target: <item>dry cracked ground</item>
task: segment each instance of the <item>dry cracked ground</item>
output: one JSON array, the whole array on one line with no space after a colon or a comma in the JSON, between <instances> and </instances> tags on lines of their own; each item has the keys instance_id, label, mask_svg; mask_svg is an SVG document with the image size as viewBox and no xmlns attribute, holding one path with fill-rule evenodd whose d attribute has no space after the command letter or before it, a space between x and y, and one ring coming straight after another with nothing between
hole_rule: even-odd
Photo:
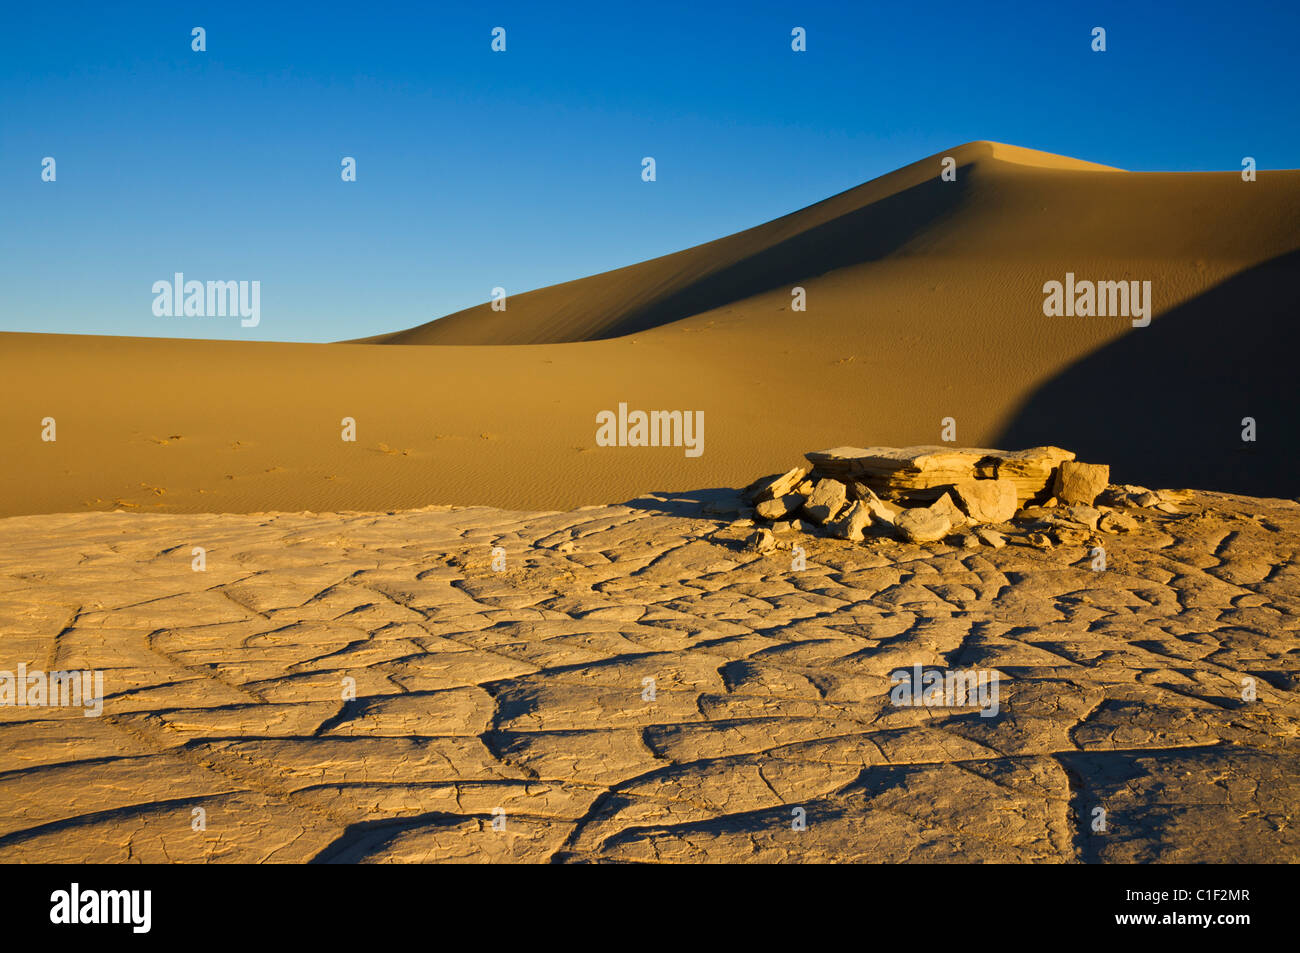
<instances>
[{"instance_id":1,"label":"dry cracked ground","mask_svg":"<svg viewBox=\"0 0 1300 953\"><path fill-rule=\"evenodd\" d=\"M748 528L705 515L704 494L545 514L453 507L385 514L147 515L113 512L0 519L0 669L104 670L104 713L91 719L75 708L0 707L0 861L369 862L398 861L992 861L996 862L1297 861L1300 704L1300 505L1199 493L1170 513L1137 510L1138 531L1106 538L1107 569L1095 572L1083 546L1036 550L1015 539L1002 550L805 538L807 568L793 572L790 548L758 556L742 546ZM890 672L915 665L999 673L1000 711L896 706L890 702ZM206 549L206 571L192 569L193 547ZM493 547L505 549L505 571L493 570Z\"/></svg>"}]
</instances>

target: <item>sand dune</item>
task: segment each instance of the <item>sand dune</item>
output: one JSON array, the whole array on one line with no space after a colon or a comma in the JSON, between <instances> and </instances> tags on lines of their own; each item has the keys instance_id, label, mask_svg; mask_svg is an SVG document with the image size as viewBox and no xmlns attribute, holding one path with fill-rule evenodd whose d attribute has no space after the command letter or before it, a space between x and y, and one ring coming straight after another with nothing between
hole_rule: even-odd
<instances>
[{"instance_id":1,"label":"sand dune","mask_svg":"<svg viewBox=\"0 0 1300 953\"><path fill-rule=\"evenodd\" d=\"M510 298L503 314L484 306L363 343L312 345L0 334L1 428L8 464L0 475L0 513L11 514L114 508L185 511L396 509L439 503L549 508L618 501L647 491L735 485L790 465L810 446L937 443L942 418L955 417L960 445L1059 444L1115 465L1114 480L1293 496L1289 450L1297 423L1288 401L1300 240L1300 172L1265 172L1248 184L1236 173L1132 173L994 143L972 143L919 162L774 222L664 258ZM1042 285L1068 272L1094 280L1151 280L1155 321L1140 329L1122 317L1044 317ZM679 448L597 447L595 417L622 402L631 408L704 411L704 453L690 458ZM1261 438L1243 458L1239 419L1259 417ZM957 181L939 181L942 154L958 161ZM1104 356L1136 347L1116 376ZM806 288L807 311L791 311L791 286ZM58 441L41 442L41 419L57 419ZM357 419L357 442L339 439L344 416ZM1228 355L1206 380L1204 355ZM1134 386L1147 396L1147 406L1123 398Z\"/></svg>"},{"instance_id":2,"label":"sand dune","mask_svg":"<svg viewBox=\"0 0 1300 953\"><path fill-rule=\"evenodd\" d=\"M787 292L790 283L897 254L909 254L909 244L962 207L967 200L967 177L959 172L956 182L937 182L940 159L949 155L964 173L999 166L1046 168L1058 171L1112 172L1108 167L997 143L976 142L936 155L764 225L681 252L587 278L529 292L512 298L506 311L495 311L486 303L407 330L367 339L366 343L415 344L538 344L600 339L634 333L737 302L779 287Z\"/></svg>"}]
</instances>

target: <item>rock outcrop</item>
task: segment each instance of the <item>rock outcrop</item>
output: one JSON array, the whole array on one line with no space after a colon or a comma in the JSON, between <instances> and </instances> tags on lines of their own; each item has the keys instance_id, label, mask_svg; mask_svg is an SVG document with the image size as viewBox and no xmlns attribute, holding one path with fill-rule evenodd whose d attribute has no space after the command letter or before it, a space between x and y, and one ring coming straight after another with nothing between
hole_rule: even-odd
<instances>
[{"instance_id":1,"label":"rock outcrop","mask_svg":"<svg viewBox=\"0 0 1300 953\"><path fill-rule=\"evenodd\" d=\"M809 465L757 480L741 493L758 521L771 523L777 532L797 531L859 542L872 538L890 538L913 543L929 543L947 539L956 546L1001 548L1011 541L1038 548L1095 543L1095 534L1131 532L1137 522L1113 507L1149 507L1177 513L1178 493L1133 486L1108 486L1109 466L1077 462L1074 452L1051 446L1019 451L938 447L868 448L839 447L805 454Z\"/></svg>"},{"instance_id":2,"label":"rock outcrop","mask_svg":"<svg viewBox=\"0 0 1300 953\"><path fill-rule=\"evenodd\" d=\"M806 453L814 477L830 477L844 482L861 481L883 498L900 501L928 501L936 499L948 488L965 479L1007 480L1015 486L1018 500L1022 502L1047 496L1054 473L1063 461L1074 461L1075 453L1055 447L1041 447L1020 451L923 446L907 448L863 448L842 447Z\"/></svg>"}]
</instances>

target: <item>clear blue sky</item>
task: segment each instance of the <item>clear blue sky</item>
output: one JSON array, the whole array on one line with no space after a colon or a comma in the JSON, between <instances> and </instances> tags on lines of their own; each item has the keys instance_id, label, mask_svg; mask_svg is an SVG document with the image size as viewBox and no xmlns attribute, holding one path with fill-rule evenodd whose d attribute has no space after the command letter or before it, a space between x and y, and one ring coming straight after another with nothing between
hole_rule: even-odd
<instances>
[{"instance_id":1,"label":"clear blue sky","mask_svg":"<svg viewBox=\"0 0 1300 953\"><path fill-rule=\"evenodd\" d=\"M1263 168L1300 168L1300 3L901 3L570 4L557 11L544 3L94 3L27 4L1 0L0 39L0 329L319 342L404 328L488 299L497 284L515 293L633 263L756 225L963 141L993 139L1139 170L1236 169L1248 154ZM262 325L247 329L229 318L157 318L151 284L178 271L196 279L261 281ZM357 158L358 182L340 181L341 157ZM1107 28L1107 53L1090 51L1092 27ZM806 27L808 52L791 52L790 31ZM656 158L658 181L641 181L641 158ZM489 50L495 26L507 29L507 52ZM57 160L57 182L39 178L45 155ZM207 30L207 52L190 50L195 25Z\"/></svg>"}]
</instances>

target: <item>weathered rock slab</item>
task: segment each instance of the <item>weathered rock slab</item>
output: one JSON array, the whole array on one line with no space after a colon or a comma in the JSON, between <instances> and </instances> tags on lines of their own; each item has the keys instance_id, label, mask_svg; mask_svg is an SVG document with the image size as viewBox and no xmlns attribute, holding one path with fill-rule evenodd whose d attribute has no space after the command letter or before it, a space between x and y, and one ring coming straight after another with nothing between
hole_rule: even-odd
<instances>
[{"instance_id":1,"label":"weathered rock slab","mask_svg":"<svg viewBox=\"0 0 1300 953\"><path fill-rule=\"evenodd\" d=\"M935 499L949 486L966 479L1007 479L1015 485L1018 499L1022 502L1046 494L1058 464L1075 459L1073 452L1054 447L1040 447L1020 451L922 446L906 448L863 448L841 447L804 454L813 468L813 476L829 476L845 482L861 481L884 499L925 501Z\"/></svg>"}]
</instances>

